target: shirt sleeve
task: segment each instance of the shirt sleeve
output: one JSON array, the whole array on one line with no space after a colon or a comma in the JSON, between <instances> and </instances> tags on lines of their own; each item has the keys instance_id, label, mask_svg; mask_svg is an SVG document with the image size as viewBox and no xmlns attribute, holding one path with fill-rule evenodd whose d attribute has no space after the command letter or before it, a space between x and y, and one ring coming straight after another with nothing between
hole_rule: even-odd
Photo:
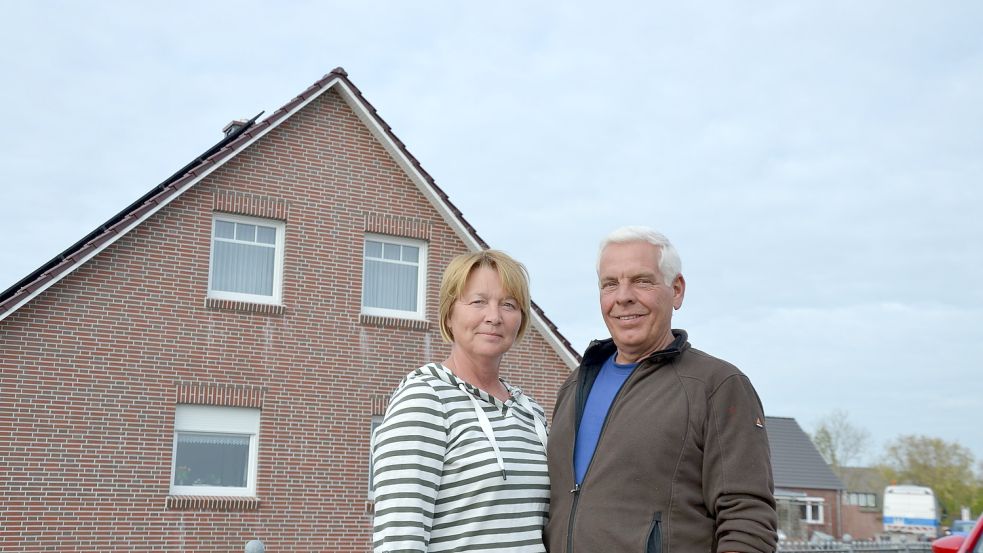
<instances>
[{"instance_id":1,"label":"shirt sleeve","mask_svg":"<svg viewBox=\"0 0 983 553\"><path fill-rule=\"evenodd\" d=\"M383 422L376 430L373 447L374 519L374 553L401 551L427 551L433 524L435 506L447 445L447 421L441 402L432 387L424 381L408 380L395 392Z\"/></svg>"},{"instance_id":2,"label":"shirt sleeve","mask_svg":"<svg viewBox=\"0 0 983 553\"><path fill-rule=\"evenodd\" d=\"M717 552L738 552L759 553L774 552L777 542L777 516L773 491L773 480L768 439L764 425L765 419L759 398L747 377L740 373L727 378L710 396L703 473L705 500L716 520Z\"/></svg>"}]
</instances>

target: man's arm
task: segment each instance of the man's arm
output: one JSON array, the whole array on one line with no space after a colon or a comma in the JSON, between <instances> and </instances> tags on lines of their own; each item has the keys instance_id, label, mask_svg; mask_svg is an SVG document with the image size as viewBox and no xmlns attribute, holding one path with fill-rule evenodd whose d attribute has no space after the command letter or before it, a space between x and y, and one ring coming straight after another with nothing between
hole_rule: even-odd
<instances>
[{"instance_id":1,"label":"man's arm","mask_svg":"<svg viewBox=\"0 0 983 553\"><path fill-rule=\"evenodd\" d=\"M777 525L769 444L764 426L765 419L759 398L747 377L740 373L727 378L710 395L708 405L707 436L705 447L703 472L704 500L716 520L717 552L754 553L770 553L776 550L777 538Z\"/></svg>"}]
</instances>

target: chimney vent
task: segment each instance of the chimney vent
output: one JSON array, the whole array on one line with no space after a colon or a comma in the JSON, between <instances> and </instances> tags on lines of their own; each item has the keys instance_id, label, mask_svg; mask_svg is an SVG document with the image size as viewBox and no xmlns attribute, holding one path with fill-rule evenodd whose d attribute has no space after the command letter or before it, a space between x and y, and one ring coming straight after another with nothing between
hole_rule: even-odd
<instances>
[{"instance_id":1,"label":"chimney vent","mask_svg":"<svg viewBox=\"0 0 983 553\"><path fill-rule=\"evenodd\" d=\"M247 125L248 121L244 120L233 120L222 129L226 137L231 135L241 129Z\"/></svg>"}]
</instances>

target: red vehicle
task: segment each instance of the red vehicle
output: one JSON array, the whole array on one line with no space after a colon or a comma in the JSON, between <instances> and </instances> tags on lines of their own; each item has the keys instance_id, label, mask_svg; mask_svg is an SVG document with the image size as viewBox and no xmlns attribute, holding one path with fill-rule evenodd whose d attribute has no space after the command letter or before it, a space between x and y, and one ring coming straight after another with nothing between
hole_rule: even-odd
<instances>
[{"instance_id":1,"label":"red vehicle","mask_svg":"<svg viewBox=\"0 0 983 553\"><path fill-rule=\"evenodd\" d=\"M971 531L966 535L951 535L936 540L932 542L932 549L933 553L983 553L983 516L981 516Z\"/></svg>"}]
</instances>

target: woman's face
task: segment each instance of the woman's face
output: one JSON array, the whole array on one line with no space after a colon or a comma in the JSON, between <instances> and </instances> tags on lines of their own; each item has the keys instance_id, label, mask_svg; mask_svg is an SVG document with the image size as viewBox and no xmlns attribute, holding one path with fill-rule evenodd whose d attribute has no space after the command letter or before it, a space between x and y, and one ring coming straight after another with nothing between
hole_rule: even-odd
<instances>
[{"instance_id":1,"label":"woman's face","mask_svg":"<svg viewBox=\"0 0 983 553\"><path fill-rule=\"evenodd\" d=\"M479 267L470 274L460 296L452 307L447 325L452 333L454 347L471 357L488 358L499 358L507 352L515 341L522 318L521 309L517 300L506 293L496 270L488 267Z\"/></svg>"}]
</instances>

